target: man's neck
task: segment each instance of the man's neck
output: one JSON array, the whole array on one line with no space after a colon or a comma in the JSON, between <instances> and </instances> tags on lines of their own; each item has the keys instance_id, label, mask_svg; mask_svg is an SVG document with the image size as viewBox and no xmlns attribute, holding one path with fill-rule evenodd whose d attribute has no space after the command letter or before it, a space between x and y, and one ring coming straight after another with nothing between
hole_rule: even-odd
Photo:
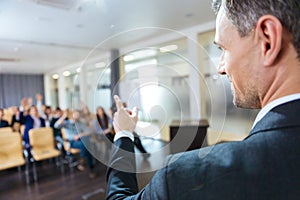
<instances>
[{"instance_id":1,"label":"man's neck","mask_svg":"<svg viewBox=\"0 0 300 200\"><path fill-rule=\"evenodd\" d=\"M267 90L261 100L262 108L268 104L269 103L279 98L290 95L300 93L300 62L297 58L297 53L292 50L288 50L289 54L287 55L282 55L280 56L286 56L276 63L276 66L270 66L266 71L268 74L268 70L276 70L270 72L274 74L272 78L268 80L269 84L267 88ZM267 74L265 75L268 76Z\"/></svg>"}]
</instances>

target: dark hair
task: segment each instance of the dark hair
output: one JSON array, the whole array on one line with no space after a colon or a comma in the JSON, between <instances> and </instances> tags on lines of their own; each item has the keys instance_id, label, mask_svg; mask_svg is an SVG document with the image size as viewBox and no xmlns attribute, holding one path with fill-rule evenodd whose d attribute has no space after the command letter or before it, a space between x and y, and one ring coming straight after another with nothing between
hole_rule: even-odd
<instances>
[{"instance_id":1,"label":"dark hair","mask_svg":"<svg viewBox=\"0 0 300 200\"><path fill-rule=\"evenodd\" d=\"M103 117L104 121L102 120L101 119L99 115L97 114L99 113L96 114L97 120L101 128L104 129L108 128L109 124L108 116L107 115L103 108L104 107L99 106L97 109L97 112L100 108L103 112Z\"/></svg>"},{"instance_id":2,"label":"dark hair","mask_svg":"<svg viewBox=\"0 0 300 200\"><path fill-rule=\"evenodd\" d=\"M282 24L285 29L292 35L293 39L293 44L296 50L298 55L298 59L300 60L300 34L299 30L300 24L300 0L213 0L212 8L217 14L222 7L224 8L227 17L237 29L241 37L245 37L252 31L260 17L264 15L269 14L275 16Z\"/></svg>"}]
</instances>

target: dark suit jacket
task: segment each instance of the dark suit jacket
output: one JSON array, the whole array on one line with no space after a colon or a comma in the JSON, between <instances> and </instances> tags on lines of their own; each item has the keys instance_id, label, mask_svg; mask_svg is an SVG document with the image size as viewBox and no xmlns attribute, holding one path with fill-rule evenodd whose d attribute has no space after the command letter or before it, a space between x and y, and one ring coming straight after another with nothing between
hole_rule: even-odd
<instances>
[{"instance_id":1,"label":"dark suit jacket","mask_svg":"<svg viewBox=\"0 0 300 200\"><path fill-rule=\"evenodd\" d=\"M13 115L12 118L11 127L13 127L14 123L17 122L21 124L21 125L24 124L25 118L24 120L23 114L20 114L20 117L17 121L16 116L17 115Z\"/></svg>"},{"instance_id":2,"label":"dark suit jacket","mask_svg":"<svg viewBox=\"0 0 300 200\"><path fill-rule=\"evenodd\" d=\"M23 139L25 143L26 148L29 148L30 147L29 134L29 130L33 128L34 124L34 122L33 118L29 115L25 116L25 128L24 132ZM41 127L45 127L45 120L43 118L39 117L41 123Z\"/></svg>"},{"instance_id":3,"label":"dark suit jacket","mask_svg":"<svg viewBox=\"0 0 300 200\"><path fill-rule=\"evenodd\" d=\"M126 165L127 169L135 169L135 160L133 155L128 154L122 154L119 148L115 148L112 155L111 165L107 173L108 180L107 199L149 199L153 200L164 199L182 199L186 200L199 199L273 199L300 199L300 121L299 117L300 111L300 100L290 102L280 105L273 109L260 121L256 125L245 140L238 142L232 142L224 143L198 150L173 155L168 157L166 167L158 171L147 186L139 192L135 174L118 171L113 168ZM127 138L122 138L115 142L116 146L133 152L133 143Z\"/></svg>"},{"instance_id":4,"label":"dark suit jacket","mask_svg":"<svg viewBox=\"0 0 300 200\"><path fill-rule=\"evenodd\" d=\"M9 123L5 120L0 120L0 128L7 127L9 127Z\"/></svg>"}]
</instances>

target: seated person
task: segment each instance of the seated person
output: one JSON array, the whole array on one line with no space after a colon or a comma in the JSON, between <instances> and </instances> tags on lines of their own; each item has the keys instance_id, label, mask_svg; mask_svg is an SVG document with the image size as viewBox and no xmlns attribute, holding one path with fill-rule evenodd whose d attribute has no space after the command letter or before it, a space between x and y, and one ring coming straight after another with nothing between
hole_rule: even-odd
<instances>
[{"instance_id":1,"label":"seated person","mask_svg":"<svg viewBox=\"0 0 300 200\"><path fill-rule=\"evenodd\" d=\"M103 134L112 142L113 142L114 134L112 128L112 121L105 112L102 106L97 108L96 117L93 122L93 126L95 133L99 134Z\"/></svg>"},{"instance_id":2,"label":"seated person","mask_svg":"<svg viewBox=\"0 0 300 200\"><path fill-rule=\"evenodd\" d=\"M59 119L60 118L62 117L62 110L58 107L57 106L54 117L53 116L50 122L50 126L53 130L55 140L59 143L59 150L60 148L64 156L66 153L66 152L64 148L64 141L62 137L61 128L55 128L55 124ZM67 119L68 118L64 119L67 120Z\"/></svg>"},{"instance_id":3,"label":"seated person","mask_svg":"<svg viewBox=\"0 0 300 200\"><path fill-rule=\"evenodd\" d=\"M87 136L91 135L91 131L84 123L80 121L80 113L77 109L73 112L73 116L72 119L65 120L67 119L68 113L67 111L60 117L54 125L55 128L64 128L66 136L66 137L70 143L70 147L80 149L80 157L81 155L80 163L77 167L78 170L83 171L85 170L84 161L85 157L86 158L90 172L90 177L92 178L96 176L93 172L94 165L94 161L92 156L86 148L88 141L89 143L89 137ZM85 144L83 142L84 140Z\"/></svg>"},{"instance_id":4,"label":"seated person","mask_svg":"<svg viewBox=\"0 0 300 200\"><path fill-rule=\"evenodd\" d=\"M50 123L52 119L53 115L52 113L52 109L51 106L44 105L42 104L43 98L43 96L39 93L36 94L37 108L40 115L45 121L45 123L46 127L50 127Z\"/></svg>"},{"instance_id":5,"label":"seated person","mask_svg":"<svg viewBox=\"0 0 300 200\"><path fill-rule=\"evenodd\" d=\"M9 125L8 121L7 121L3 119L4 115L4 111L1 107L0 110L0 128L7 127L9 127Z\"/></svg>"},{"instance_id":6,"label":"seated person","mask_svg":"<svg viewBox=\"0 0 300 200\"><path fill-rule=\"evenodd\" d=\"M12 117L11 127L12 127L14 131L20 132L20 125L23 125L24 123L24 119L23 115L20 111L19 107L14 107L13 110L14 113ZM18 130L17 128L18 126Z\"/></svg>"},{"instance_id":7,"label":"seated person","mask_svg":"<svg viewBox=\"0 0 300 200\"><path fill-rule=\"evenodd\" d=\"M81 120L80 118L80 120L84 123L92 130L93 130L93 125L94 117L92 113L90 111L88 107L89 106L87 106L82 103L81 104L80 106L82 107L80 111Z\"/></svg>"},{"instance_id":8,"label":"seated person","mask_svg":"<svg viewBox=\"0 0 300 200\"><path fill-rule=\"evenodd\" d=\"M24 117L25 131L24 129L23 139L25 143L25 146L28 151L28 152L30 156L30 147L29 134L29 130L35 128L33 129L38 128L45 127L45 121L43 118L39 117L39 114L36 106L31 106L29 109L28 115L22 116L23 117Z\"/></svg>"}]
</instances>

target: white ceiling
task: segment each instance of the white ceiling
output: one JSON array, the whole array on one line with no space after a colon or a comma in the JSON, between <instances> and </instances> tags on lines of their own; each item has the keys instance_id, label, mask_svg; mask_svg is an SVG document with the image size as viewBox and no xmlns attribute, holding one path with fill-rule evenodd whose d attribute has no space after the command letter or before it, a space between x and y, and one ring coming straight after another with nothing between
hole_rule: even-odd
<instances>
[{"instance_id":1,"label":"white ceiling","mask_svg":"<svg viewBox=\"0 0 300 200\"><path fill-rule=\"evenodd\" d=\"M102 43L99 54L106 52L113 48L121 48L157 36L163 32L159 28L165 29L180 30L208 22L214 20L214 15L210 8L211 0L0 0L0 73L45 73L57 68L72 64L85 58L94 47ZM53 6L56 2L63 3L61 6ZM115 35L124 35L124 37L117 37L109 39ZM139 30L133 31L130 35L131 30ZM156 29L148 27L157 27ZM53 5L45 5L50 3Z\"/></svg>"}]
</instances>

